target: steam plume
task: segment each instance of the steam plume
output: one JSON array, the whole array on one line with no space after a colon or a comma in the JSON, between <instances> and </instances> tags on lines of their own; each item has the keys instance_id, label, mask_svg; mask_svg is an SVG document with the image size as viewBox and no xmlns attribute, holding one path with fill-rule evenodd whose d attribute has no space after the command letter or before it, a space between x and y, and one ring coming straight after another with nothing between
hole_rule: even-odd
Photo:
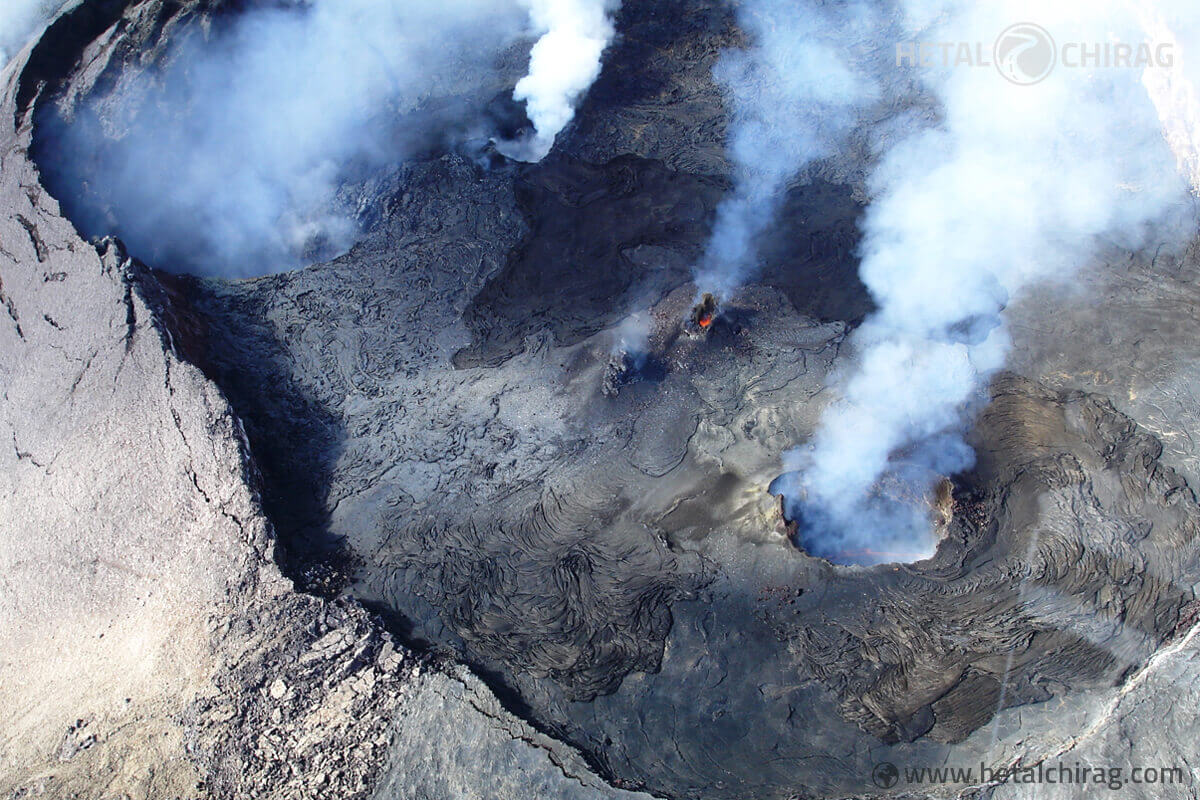
<instances>
[{"instance_id":1,"label":"steam plume","mask_svg":"<svg viewBox=\"0 0 1200 800\"><path fill-rule=\"evenodd\" d=\"M523 39L524 12L516 0L314 0L308 3L253 9L219 25L210 35L193 28L174 48L163 71L118 84L118 94L87 107L68 120L44 119L40 126L51 172L48 179L86 235L114 233L124 238L133 253L165 269L238 277L287 269L345 251L358 235L356 199L345 187L363 184L381 169L479 126L485 104L506 87L501 55Z\"/></svg>"},{"instance_id":2,"label":"steam plume","mask_svg":"<svg viewBox=\"0 0 1200 800\"><path fill-rule=\"evenodd\" d=\"M534 135L514 141L499 142L497 147L505 155L521 161L539 161L549 153L557 136L574 117L576 103L600 74L602 55L616 33L611 17L620 0L520 0L528 9L531 23L539 38L532 50L528 75L515 86L514 99L526 102L526 112L535 129Z\"/></svg>"},{"instance_id":3,"label":"steam plume","mask_svg":"<svg viewBox=\"0 0 1200 800\"><path fill-rule=\"evenodd\" d=\"M623 353L632 355L636 357L643 357L647 351L651 327L651 317L645 313L634 313L622 321L615 329L614 353Z\"/></svg>"},{"instance_id":4,"label":"steam plume","mask_svg":"<svg viewBox=\"0 0 1200 800\"><path fill-rule=\"evenodd\" d=\"M1187 194L1138 68L1059 69L1037 86L1014 86L991 70L960 67L932 70L924 77L945 111L941 124L914 132L882 156L870 185L873 200L864 220L861 274L879 309L852 337L857 358L810 444L788 459L796 473L789 493L811 551L866 563L931 554L934 545L926 498L936 478L970 467L973 455L963 438L990 378L1003 366L1009 346L1002 313L1006 305L1045 279L1063 279L1107 247L1136 248L1173 239L1170 221ZM1030 17L1052 31L1059 42L1141 42L1145 34L1125 3L1092 1L1049 4L908 2L911 18L940 21L920 38L935 42L989 42L1008 25ZM1197 12L1182 6L1177 10L1195 21Z\"/></svg>"},{"instance_id":5,"label":"steam plume","mask_svg":"<svg viewBox=\"0 0 1200 800\"><path fill-rule=\"evenodd\" d=\"M747 0L738 7L739 24L752 40L751 48L724 53L716 68L714 77L723 88L730 107L729 155L733 163L735 188L720 206L707 251L697 269L696 283L703 289L722 297L751 277L755 266L755 240L773 221L787 183L813 161L831 154L854 122L856 109L876 94L876 85L854 62L854 44L879 25L874 6L863 3L824 4L813 0Z\"/></svg>"}]
</instances>

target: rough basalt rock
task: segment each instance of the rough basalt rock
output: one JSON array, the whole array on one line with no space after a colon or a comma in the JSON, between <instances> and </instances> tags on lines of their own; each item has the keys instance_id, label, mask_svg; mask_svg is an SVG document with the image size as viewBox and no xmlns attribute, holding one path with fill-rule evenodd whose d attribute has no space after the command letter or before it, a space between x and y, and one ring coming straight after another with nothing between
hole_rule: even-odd
<instances>
[{"instance_id":1,"label":"rough basalt rock","mask_svg":"<svg viewBox=\"0 0 1200 800\"><path fill-rule=\"evenodd\" d=\"M618 50L557 153L540 165L483 165L454 151L403 165L352 191L371 208L362 241L344 257L295 272L235 282L170 275L140 263L113 240L83 243L29 161L54 152L34 139L34 117L114 96L165 53L171 36L222 3L101 3L61 18L28 58L5 72L0 161L0 368L5 386L0 470L3 669L0 696L16 722L0 737L0 792L70 796L605 797L640 788L674 798L779 798L879 794L872 765L1007 764L1071 758L1196 757L1184 735L1193 706L1198 526L1188 365L1173 350L1074 306L1064 320L1113 346L1108 382L1087 377L1096 355L1022 328L1028 341L972 434L980 462L955 480L946 537L932 560L867 568L835 566L796 549L767 490L787 450L811 435L846 349L846 331L871 305L853 276L854 228L868 143L860 142L789 192L789 210L765 246L761 282L728 299L705 338L680 335L700 288L686 282L729 174L721 152L721 101L708 71L721 48L740 40L727 8L715 3L683 15L675 2L626 3ZM1145 312L1196 274L1195 252L1180 255L1172 278L1157 281L1154 260L1104 274L1137 290L1111 305ZM622 324L634 310L647 318L644 378L603 392ZM906 86L895 86L882 110L922 107ZM1186 305L1169 305L1168 321L1186 339ZM1020 793L1015 786L976 786L966 795ZM963 788L919 788L946 797Z\"/></svg>"},{"instance_id":2,"label":"rough basalt rock","mask_svg":"<svg viewBox=\"0 0 1200 800\"><path fill-rule=\"evenodd\" d=\"M94 8L56 24L30 59L0 72L0 118L6 121L0 140L0 378L3 388L0 460L0 653L0 700L7 712L0 738L0 795L7 797L369 797L386 778L404 796L472 796L437 792L489 769L505 778L488 797L630 797L591 776L581 758L564 745L542 738L507 712L475 677L460 668L435 663L398 643L379 619L352 600L330 601L295 592L276 566L274 528L262 510L261 483L242 425L219 389L181 356L187 317L169 305L170 290L112 240L90 245L78 237L28 159L33 121L20 77L44 76L48 55L69 49ZM427 758L404 721L417 719L426 731L452 717L440 740L459 759L457 775Z\"/></svg>"}]
</instances>

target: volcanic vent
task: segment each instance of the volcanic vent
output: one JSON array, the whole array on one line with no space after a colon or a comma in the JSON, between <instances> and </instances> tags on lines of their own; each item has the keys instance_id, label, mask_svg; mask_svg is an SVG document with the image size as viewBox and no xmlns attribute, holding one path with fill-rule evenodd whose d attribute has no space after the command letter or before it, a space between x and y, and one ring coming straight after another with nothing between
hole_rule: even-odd
<instances>
[{"instance_id":1,"label":"volcanic vent","mask_svg":"<svg viewBox=\"0 0 1200 800\"><path fill-rule=\"evenodd\" d=\"M736 177L720 135L727 108L711 65L728 46L745 45L756 31L723 4L654 0L622 8L607 69L544 161L518 165L465 135L425 141L378 166L351 153L331 178L336 200L355 210L357 244L334 259L245 281L185 274L214 253L215 227L178 253L132 250L152 266L183 275L142 271L137 290L158 299L180 350L222 388L242 419L292 576L336 575L318 588L370 605L407 641L469 665L534 726L574 745L613 783L674 797L755 798L862 793L877 761L920 764L1039 754L1068 734L1057 704L1109 691L1140 669L1174 631L1200 572L1195 543L1200 506L1151 431L1099 394L996 371L967 438L978 462L955 469L910 455L921 477L891 495L936 523L940 543L930 559L842 558L859 565L832 565L802 532L811 521L785 508L795 527L779 525L778 478L798 445L813 441L856 352L872 302L853 275L867 143L855 141L853 164L827 159L809 182L781 185L777 218L763 222L755 273L725 286L694 281ZM139 66L176 53L173 36L203 50L202 3L176 5L134 2L80 68L40 95L37 155L53 191L85 230L124 232L103 194L107 144L87 185L56 165L64 126L76 119L112 134L138 123L121 115L123 93L139 93ZM524 70L503 47L484 87L440 87L399 116L444 119L442 106L508 97ZM936 486L935 506L909 486ZM926 101L891 86L909 109Z\"/></svg>"}]
</instances>

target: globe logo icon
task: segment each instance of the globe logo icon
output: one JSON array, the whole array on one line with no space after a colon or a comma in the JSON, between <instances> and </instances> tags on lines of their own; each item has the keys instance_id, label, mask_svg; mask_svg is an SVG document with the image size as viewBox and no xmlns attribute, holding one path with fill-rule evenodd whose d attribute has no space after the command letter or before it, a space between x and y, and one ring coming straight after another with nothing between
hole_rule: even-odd
<instances>
[{"instance_id":1,"label":"globe logo icon","mask_svg":"<svg viewBox=\"0 0 1200 800\"><path fill-rule=\"evenodd\" d=\"M899 772L897 767L891 762L882 762L874 766L872 773L872 782L878 787L884 789L890 789L896 784L899 778Z\"/></svg>"},{"instance_id":2,"label":"globe logo icon","mask_svg":"<svg viewBox=\"0 0 1200 800\"><path fill-rule=\"evenodd\" d=\"M1057 63L1057 47L1047 29L1032 23L1018 23L1004 30L997 38L994 48L994 63L1001 75L1014 84L1025 86L1036 84L1049 76Z\"/></svg>"}]
</instances>

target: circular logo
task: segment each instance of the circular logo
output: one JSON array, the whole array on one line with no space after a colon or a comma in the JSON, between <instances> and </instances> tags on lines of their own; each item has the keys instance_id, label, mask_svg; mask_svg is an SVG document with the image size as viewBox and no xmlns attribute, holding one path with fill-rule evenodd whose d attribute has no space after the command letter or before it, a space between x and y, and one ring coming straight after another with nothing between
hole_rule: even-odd
<instances>
[{"instance_id":1,"label":"circular logo","mask_svg":"<svg viewBox=\"0 0 1200 800\"><path fill-rule=\"evenodd\" d=\"M874 766L871 777L874 784L878 787L884 789L889 789L896 785L899 778L899 772L896 766L890 762L882 762Z\"/></svg>"},{"instance_id":2,"label":"circular logo","mask_svg":"<svg viewBox=\"0 0 1200 800\"><path fill-rule=\"evenodd\" d=\"M1025 86L1036 84L1051 74L1057 62L1057 47L1052 37L1046 29L1033 23L1018 23L1004 30L997 38L994 48L994 63L1001 75L1014 84Z\"/></svg>"}]
</instances>

